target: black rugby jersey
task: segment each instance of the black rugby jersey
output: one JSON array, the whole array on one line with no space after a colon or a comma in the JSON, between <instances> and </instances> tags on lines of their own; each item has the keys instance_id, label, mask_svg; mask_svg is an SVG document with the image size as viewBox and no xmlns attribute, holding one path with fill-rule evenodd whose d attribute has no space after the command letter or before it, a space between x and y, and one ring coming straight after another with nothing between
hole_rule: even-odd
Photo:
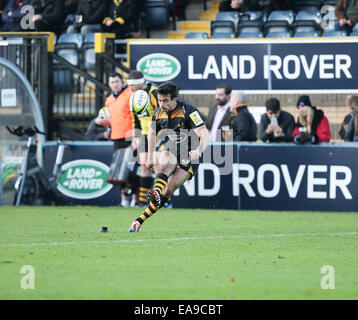
<instances>
[{"instance_id":1,"label":"black rugby jersey","mask_svg":"<svg viewBox=\"0 0 358 320\"><path fill-rule=\"evenodd\" d=\"M177 99L177 104L176 108L172 111L167 113L160 110L159 106L155 112L152 119L153 129L159 137L156 138L162 142L165 142L169 140L176 143L180 143L186 141L189 135L189 139L190 141L194 134L197 137L192 129L202 126L204 123L198 111L194 106L190 105L179 99ZM189 141L189 145L191 144Z\"/></svg>"}]
</instances>

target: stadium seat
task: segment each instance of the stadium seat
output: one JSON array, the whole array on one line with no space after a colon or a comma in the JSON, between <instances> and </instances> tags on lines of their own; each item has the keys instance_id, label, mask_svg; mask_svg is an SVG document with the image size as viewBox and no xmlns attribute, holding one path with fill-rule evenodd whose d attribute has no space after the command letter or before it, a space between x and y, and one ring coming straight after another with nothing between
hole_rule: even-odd
<instances>
[{"instance_id":1,"label":"stadium seat","mask_svg":"<svg viewBox=\"0 0 358 320\"><path fill-rule=\"evenodd\" d=\"M245 31L241 32L238 36L238 38L263 38L263 32L259 31Z\"/></svg>"},{"instance_id":2,"label":"stadium seat","mask_svg":"<svg viewBox=\"0 0 358 320\"><path fill-rule=\"evenodd\" d=\"M266 38L267 36L267 34L278 33L276 32L283 33L291 33L291 27L287 21L267 21L264 25L264 31Z\"/></svg>"},{"instance_id":3,"label":"stadium seat","mask_svg":"<svg viewBox=\"0 0 358 320\"><path fill-rule=\"evenodd\" d=\"M295 21L293 25L292 24L293 33L295 34L298 32L315 32L319 34L321 33L321 26L314 21L310 20L304 21L305 20L301 20L299 21Z\"/></svg>"},{"instance_id":4,"label":"stadium seat","mask_svg":"<svg viewBox=\"0 0 358 320\"><path fill-rule=\"evenodd\" d=\"M145 27L147 31L147 37L150 38L150 30L163 29L167 28L169 21L169 9L168 2L166 1L146 0L144 4L145 23Z\"/></svg>"},{"instance_id":5,"label":"stadium seat","mask_svg":"<svg viewBox=\"0 0 358 320\"><path fill-rule=\"evenodd\" d=\"M320 25L321 22L321 14L319 10L309 10L305 9L300 11L296 14L295 21L313 21Z\"/></svg>"},{"instance_id":6,"label":"stadium seat","mask_svg":"<svg viewBox=\"0 0 358 320\"><path fill-rule=\"evenodd\" d=\"M60 56L65 59L72 64L76 66L80 65L79 64L79 51L83 44L83 38L81 34L79 33L73 33L69 34L65 33L61 34L55 46L55 52Z\"/></svg>"},{"instance_id":7,"label":"stadium seat","mask_svg":"<svg viewBox=\"0 0 358 320\"><path fill-rule=\"evenodd\" d=\"M215 39L228 38L235 38L236 36L234 32L215 32L215 33L211 35L211 39Z\"/></svg>"},{"instance_id":8,"label":"stadium seat","mask_svg":"<svg viewBox=\"0 0 358 320\"><path fill-rule=\"evenodd\" d=\"M86 69L94 69L96 61L96 58L94 48L94 33L85 34L84 43L82 47L83 49L83 67Z\"/></svg>"},{"instance_id":9,"label":"stadium seat","mask_svg":"<svg viewBox=\"0 0 358 320\"><path fill-rule=\"evenodd\" d=\"M252 38L253 37L258 37L258 38L262 37L261 34L263 34L262 25L263 24L259 21L240 21L238 25L238 36L239 38L248 37ZM245 34L245 36L242 35ZM256 35L258 36L253 36Z\"/></svg>"},{"instance_id":10,"label":"stadium seat","mask_svg":"<svg viewBox=\"0 0 358 320\"><path fill-rule=\"evenodd\" d=\"M211 31L211 35L212 35L216 33L235 33L236 29L235 25L233 21L226 21L212 20L210 26Z\"/></svg>"},{"instance_id":11,"label":"stadium seat","mask_svg":"<svg viewBox=\"0 0 358 320\"><path fill-rule=\"evenodd\" d=\"M319 37L319 33L315 31L299 31L294 33L294 37L297 38L314 37Z\"/></svg>"},{"instance_id":12,"label":"stadium seat","mask_svg":"<svg viewBox=\"0 0 358 320\"><path fill-rule=\"evenodd\" d=\"M295 18L294 13L292 10L273 10L269 15L267 21L287 21L288 24L292 24Z\"/></svg>"},{"instance_id":13,"label":"stadium seat","mask_svg":"<svg viewBox=\"0 0 358 320\"><path fill-rule=\"evenodd\" d=\"M358 31L351 31L353 32L349 35L353 37L358 37Z\"/></svg>"},{"instance_id":14,"label":"stadium seat","mask_svg":"<svg viewBox=\"0 0 358 320\"><path fill-rule=\"evenodd\" d=\"M238 12L230 11L221 11L217 13L216 16L214 20L219 21L232 21L236 27L239 21L239 16Z\"/></svg>"},{"instance_id":15,"label":"stadium seat","mask_svg":"<svg viewBox=\"0 0 358 320\"><path fill-rule=\"evenodd\" d=\"M346 31L334 30L324 30L322 34L322 37L345 37L347 36L347 32Z\"/></svg>"},{"instance_id":16,"label":"stadium seat","mask_svg":"<svg viewBox=\"0 0 358 320\"><path fill-rule=\"evenodd\" d=\"M280 31L273 31L268 33L267 33L265 37L266 38L289 38L291 37L291 33L290 32Z\"/></svg>"},{"instance_id":17,"label":"stadium seat","mask_svg":"<svg viewBox=\"0 0 358 320\"><path fill-rule=\"evenodd\" d=\"M208 39L209 37L207 32L190 32L185 35L185 39Z\"/></svg>"}]
</instances>

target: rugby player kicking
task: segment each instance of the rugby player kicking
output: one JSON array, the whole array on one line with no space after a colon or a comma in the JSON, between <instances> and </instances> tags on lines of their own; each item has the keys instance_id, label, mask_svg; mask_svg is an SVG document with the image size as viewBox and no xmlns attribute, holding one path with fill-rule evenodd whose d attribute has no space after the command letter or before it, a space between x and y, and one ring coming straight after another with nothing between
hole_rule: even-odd
<instances>
[{"instance_id":1,"label":"rugby player kicking","mask_svg":"<svg viewBox=\"0 0 358 320\"><path fill-rule=\"evenodd\" d=\"M152 122L148 132L148 154L146 165L148 169L152 169L155 163L156 171L156 177L152 188L147 195L149 203L144 211L132 224L128 232L139 232L140 228L144 221L150 217L161 208L173 193L177 189L186 181L191 179L197 171L199 164L199 159L210 142L210 137L207 129L198 111L195 107L184 102L177 98L178 92L178 86L173 82L169 81L160 85L157 90L158 102L159 106L153 115Z\"/></svg>"}]
</instances>

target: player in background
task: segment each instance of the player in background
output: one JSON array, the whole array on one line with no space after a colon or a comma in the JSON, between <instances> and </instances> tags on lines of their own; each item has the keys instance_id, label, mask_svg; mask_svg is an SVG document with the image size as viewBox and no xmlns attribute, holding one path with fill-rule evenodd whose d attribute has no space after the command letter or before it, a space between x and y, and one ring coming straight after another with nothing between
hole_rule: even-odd
<instances>
[{"instance_id":1,"label":"player in background","mask_svg":"<svg viewBox=\"0 0 358 320\"><path fill-rule=\"evenodd\" d=\"M131 71L128 76L127 80L127 84L132 91L144 90L149 96L149 104L143 113L137 114L133 113L135 124L134 126L136 130L135 137L132 142L133 149L137 149L139 158L140 168L140 176L139 189L138 206L147 206L147 194L153 183L152 170L145 165L148 153L148 130L154 113L158 106L157 95L156 91L157 87L151 83L145 81L143 73L139 71ZM139 135L139 130L141 134Z\"/></svg>"},{"instance_id":2,"label":"player in background","mask_svg":"<svg viewBox=\"0 0 358 320\"><path fill-rule=\"evenodd\" d=\"M148 193L149 204L144 211L136 220L132 222L129 232L138 232L143 222L151 216L162 207L171 195L186 181L191 179L197 171L199 164L199 159L210 142L210 137L207 129L196 108L177 98L178 92L178 86L173 82L169 81L162 84L158 87L157 91L159 107L155 112L153 116L151 125L148 132L148 155L146 163L147 168L150 169L156 164L157 168L156 176L153 187ZM154 150L157 144L157 151Z\"/></svg>"}]
</instances>

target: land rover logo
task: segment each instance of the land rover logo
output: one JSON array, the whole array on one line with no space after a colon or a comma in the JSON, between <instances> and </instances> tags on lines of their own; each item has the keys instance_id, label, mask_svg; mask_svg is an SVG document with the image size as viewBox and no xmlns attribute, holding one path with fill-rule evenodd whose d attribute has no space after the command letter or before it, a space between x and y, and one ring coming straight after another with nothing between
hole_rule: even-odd
<instances>
[{"instance_id":1,"label":"land rover logo","mask_svg":"<svg viewBox=\"0 0 358 320\"><path fill-rule=\"evenodd\" d=\"M170 55L166 54L159 53L150 54L145 56L138 61L136 68L143 73L145 78L150 81L161 82L167 81L175 78L179 74L181 70L181 66L179 61L174 57Z\"/></svg>"},{"instance_id":2,"label":"land rover logo","mask_svg":"<svg viewBox=\"0 0 358 320\"><path fill-rule=\"evenodd\" d=\"M113 185L106 182L107 174L109 170L108 166L98 161L86 159L79 160L71 161L62 166L62 173L59 180L58 190L69 197L77 199L92 199L100 197L110 191Z\"/></svg>"}]
</instances>

